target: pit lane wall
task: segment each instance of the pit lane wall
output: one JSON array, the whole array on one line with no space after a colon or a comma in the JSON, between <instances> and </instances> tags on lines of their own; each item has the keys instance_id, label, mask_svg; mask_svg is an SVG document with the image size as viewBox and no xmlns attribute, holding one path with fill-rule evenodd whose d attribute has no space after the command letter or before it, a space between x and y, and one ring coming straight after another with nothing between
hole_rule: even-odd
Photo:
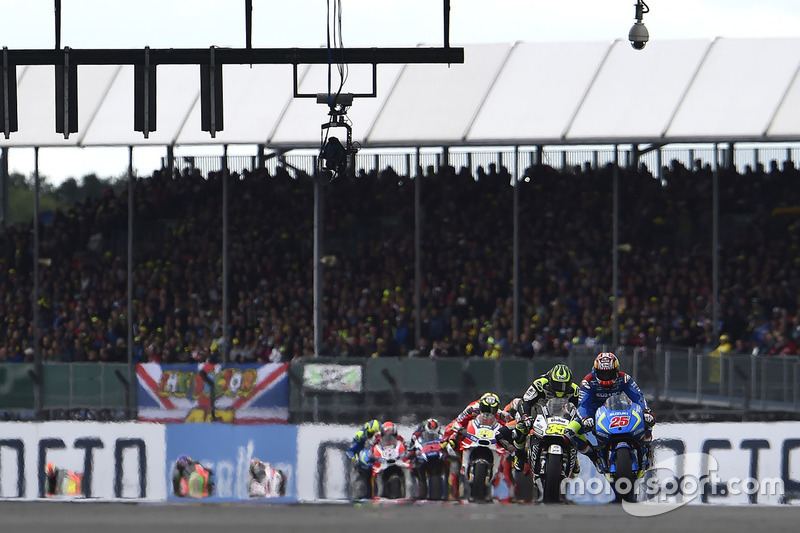
<instances>
[{"instance_id":1,"label":"pit lane wall","mask_svg":"<svg viewBox=\"0 0 800 533\"><path fill-rule=\"evenodd\" d=\"M649 475L656 477L659 490L656 500L664 503L715 504L800 504L800 422L776 422L772 423L707 423L659 424L653 429L656 444L654 463L659 468ZM302 458L297 467L297 496L300 501L308 501L346 499L348 486L346 450L357 427L334 425L301 425L298 429L298 457ZM582 472L568 498L577 503L601 503L613 500L611 488L586 457L581 456ZM400 433L408 438L413 428L400 426ZM759 485L756 491L744 481L754 479Z\"/></svg>"}]
</instances>

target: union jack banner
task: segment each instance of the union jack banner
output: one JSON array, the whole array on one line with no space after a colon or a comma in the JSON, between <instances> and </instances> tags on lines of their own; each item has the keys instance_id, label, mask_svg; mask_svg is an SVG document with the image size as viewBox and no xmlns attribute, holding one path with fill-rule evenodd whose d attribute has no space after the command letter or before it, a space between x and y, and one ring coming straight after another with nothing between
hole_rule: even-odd
<instances>
[{"instance_id":1,"label":"union jack banner","mask_svg":"<svg viewBox=\"0 0 800 533\"><path fill-rule=\"evenodd\" d=\"M138 398L138 420L163 423L218 421L237 424L288 423L289 384L288 363L221 365L206 363L182 365L163 365L156 363L137 364Z\"/></svg>"}]
</instances>

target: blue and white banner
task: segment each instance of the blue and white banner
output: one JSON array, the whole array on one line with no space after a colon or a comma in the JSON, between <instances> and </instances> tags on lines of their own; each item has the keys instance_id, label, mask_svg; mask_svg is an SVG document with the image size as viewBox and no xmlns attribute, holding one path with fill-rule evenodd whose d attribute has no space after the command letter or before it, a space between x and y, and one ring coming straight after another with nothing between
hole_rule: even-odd
<instances>
[{"instance_id":1,"label":"blue and white banner","mask_svg":"<svg viewBox=\"0 0 800 533\"><path fill-rule=\"evenodd\" d=\"M285 496L269 499L276 502L297 502L297 427L289 425L240 426L221 424L169 424L166 433L167 447L166 477L165 482L167 487L171 487L173 468L178 457L185 454L213 471L215 486L213 495L203 500L212 501L239 501L248 499L249 465L252 458L256 457L282 471L286 478ZM182 499L175 496L168 489L168 500Z\"/></svg>"}]
</instances>

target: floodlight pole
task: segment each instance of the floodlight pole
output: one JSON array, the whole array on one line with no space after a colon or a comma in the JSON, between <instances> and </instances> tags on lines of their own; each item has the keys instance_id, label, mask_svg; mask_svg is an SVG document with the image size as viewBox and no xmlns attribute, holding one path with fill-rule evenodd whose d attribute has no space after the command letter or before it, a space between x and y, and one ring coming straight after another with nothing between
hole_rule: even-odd
<instances>
[{"instance_id":1,"label":"floodlight pole","mask_svg":"<svg viewBox=\"0 0 800 533\"><path fill-rule=\"evenodd\" d=\"M61 43L61 0L54 0L55 31L55 49L57 50L61 48L60 41Z\"/></svg>"}]
</instances>

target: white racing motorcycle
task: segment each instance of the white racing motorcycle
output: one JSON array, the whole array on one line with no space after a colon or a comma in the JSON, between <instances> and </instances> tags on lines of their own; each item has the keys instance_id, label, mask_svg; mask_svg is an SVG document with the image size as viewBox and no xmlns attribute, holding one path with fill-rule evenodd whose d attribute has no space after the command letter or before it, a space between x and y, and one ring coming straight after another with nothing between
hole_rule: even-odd
<instances>
[{"instance_id":1,"label":"white racing motorcycle","mask_svg":"<svg viewBox=\"0 0 800 533\"><path fill-rule=\"evenodd\" d=\"M537 408L537 414L532 426L528 441L528 455L531 469L544 502L560 502L563 496L561 489L562 481L571 477L574 471L577 458L571 432L568 427L576 415L575 407L562 398L552 398L543 406Z\"/></svg>"}]
</instances>

